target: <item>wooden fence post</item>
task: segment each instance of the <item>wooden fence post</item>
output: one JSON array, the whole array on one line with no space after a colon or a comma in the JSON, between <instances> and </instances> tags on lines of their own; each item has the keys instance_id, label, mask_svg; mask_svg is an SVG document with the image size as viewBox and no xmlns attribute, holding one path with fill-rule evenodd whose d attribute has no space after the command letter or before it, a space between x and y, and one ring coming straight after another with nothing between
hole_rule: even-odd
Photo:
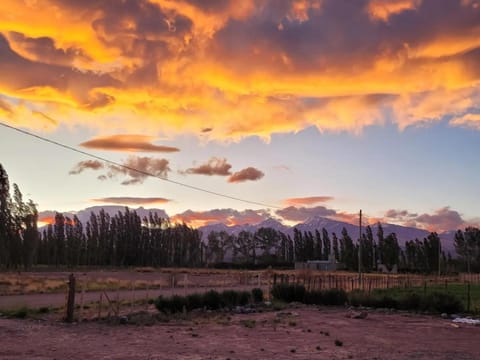
<instances>
[{"instance_id":1,"label":"wooden fence post","mask_svg":"<svg viewBox=\"0 0 480 360\"><path fill-rule=\"evenodd\" d=\"M467 282L467 312L471 311L470 310L471 296L470 282Z\"/></svg>"},{"instance_id":2,"label":"wooden fence post","mask_svg":"<svg viewBox=\"0 0 480 360\"><path fill-rule=\"evenodd\" d=\"M79 321L80 323L83 319L84 305L85 287L87 286L86 281L88 280L85 280L85 281L81 283L81 289L80 306Z\"/></svg>"},{"instance_id":3,"label":"wooden fence post","mask_svg":"<svg viewBox=\"0 0 480 360\"><path fill-rule=\"evenodd\" d=\"M75 298L75 278L72 272L69 276L68 289L68 296L67 301L66 314L65 321L68 322L73 322L74 318Z\"/></svg>"}]
</instances>

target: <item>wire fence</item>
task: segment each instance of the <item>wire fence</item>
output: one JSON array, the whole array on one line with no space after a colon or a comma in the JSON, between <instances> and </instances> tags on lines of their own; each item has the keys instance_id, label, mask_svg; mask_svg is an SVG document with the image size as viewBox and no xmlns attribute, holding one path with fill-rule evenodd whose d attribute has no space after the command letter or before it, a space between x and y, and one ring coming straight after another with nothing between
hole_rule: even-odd
<instances>
[{"instance_id":1,"label":"wire fence","mask_svg":"<svg viewBox=\"0 0 480 360\"><path fill-rule=\"evenodd\" d=\"M160 296L185 295L205 292L212 289L219 291L228 290L250 290L256 287L261 288L268 298L271 287L276 284L302 284L309 290L342 289L346 291L359 290L370 292L376 289L401 289L427 292L434 291L443 291L452 292L462 298L468 309L480 306L480 274L460 274L452 276L430 276L415 274L362 274L347 272L326 272L310 270L267 270L255 271L196 269L137 269L137 271L90 271L73 273L75 278L73 307L77 318L101 317L107 315L117 315L123 310L133 311L139 307L147 309L152 305L152 300ZM49 306L68 309L69 272L38 272L36 273L0 273L0 309L15 306L19 304L34 308Z\"/></svg>"}]
</instances>

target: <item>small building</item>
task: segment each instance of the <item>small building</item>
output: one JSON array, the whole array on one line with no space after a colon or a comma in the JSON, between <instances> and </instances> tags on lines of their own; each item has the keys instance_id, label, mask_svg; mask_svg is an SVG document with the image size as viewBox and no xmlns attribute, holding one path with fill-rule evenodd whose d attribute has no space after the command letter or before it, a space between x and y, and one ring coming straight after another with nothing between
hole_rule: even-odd
<instances>
[{"instance_id":1,"label":"small building","mask_svg":"<svg viewBox=\"0 0 480 360\"><path fill-rule=\"evenodd\" d=\"M337 269L337 264L338 264L335 258L334 254L330 254L329 259L327 260L309 260L305 262L295 262L295 269L303 269L323 271L336 271Z\"/></svg>"}]
</instances>

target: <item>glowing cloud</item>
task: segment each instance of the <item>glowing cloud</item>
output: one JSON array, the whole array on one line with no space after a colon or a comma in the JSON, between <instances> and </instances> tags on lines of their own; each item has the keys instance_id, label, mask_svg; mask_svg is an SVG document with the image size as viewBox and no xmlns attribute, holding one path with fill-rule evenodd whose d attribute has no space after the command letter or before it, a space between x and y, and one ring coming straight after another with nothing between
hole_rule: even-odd
<instances>
[{"instance_id":1,"label":"glowing cloud","mask_svg":"<svg viewBox=\"0 0 480 360\"><path fill-rule=\"evenodd\" d=\"M176 152L180 150L175 147L155 145L150 142L154 139L154 137L142 135L114 135L110 136L96 138L79 144L84 147L96 149L117 151L140 152Z\"/></svg>"},{"instance_id":2,"label":"glowing cloud","mask_svg":"<svg viewBox=\"0 0 480 360\"><path fill-rule=\"evenodd\" d=\"M87 169L98 170L106 168L109 172L98 176L98 180L103 180L116 178L118 176L126 176L127 178L120 183L123 185L131 185L143 183L146 178L150 176L167 177L169 171L171 171L168 160L164 159L157 159L149 157L140 157L130 156L127 160L122 162L123 166L119 166L110 164L105 164L96 160L90 160L79 162L70 172L71 175L77 175Z\"/></svg>"},{"instance_id":3,"label":"glowing cloud","mask_svg":"<svg viewBox=\"0 0 480 360\"><path fill-rule=\"evenodd\" d=\"M265 210L252 210L248 209L241 211L230 209L214 209L206 211L196 211L188 210L182 213L175 215L170 219L174 222L182 222L195 227L199 227L211 224L222 223L228 226L247 224L257 224L269 218L270 214Z\"/></svg>"},{"instance_id":4,"label":"glowing cloud","mask_svg":"<svg viewBox=\"0 0 480 360\"><path fill-rule=\"evenodd\" d=\"M368 6L368 11L370 15L373 19L378 19L383 21L387 21L392 16L403 12L409 10L414 10L421 4L422 0L371 0Z\"/></svg>"},{"instance_id":5,"label":"glowing cloud","mask_svg":"<svg viewBox=\"0 0 480 360\"><path fill-rule=\"evenodd\" d=\"M465 226L465 222L457 211L451 210L448 206L443 208L439 209L433 214L422 214L416 217L414 220L418 225L430 230L441 231L445 231L449 230L458 229Z\"/></svg>"},{"instance_id":6,"label":"glowing cloud","mask_svg":"<svg viewBox=\"0 0 480 360\"><path fill-rule=\"evenodd\" d=\"M289 206L304 205L312 205L333 200L334 198L330 196L313 196L309 197L305 197L293 198L285 199L283 202L284 204Z\"/></svg>"},{"instance_id":7,"label":"glowing cloud","mask_svg":"<svg viewBox=\"0 0 480 360\"><path fill-rule=\"evenodd\" d=\"M234 173L229 177L228 182L231 183L236 183L248 181L255 181L260 179L264 177L264 173L261 171L253 167L248 167L246 168Z\"/></svg>"},{"instance_id":8,"label":"glowing cloud","mask_svg":"<svg viewBox=\"0 0 480 360\"><path fill-rule=\"evenodd\" d=\"M53 129L65 122L86 126L104 134L115 121L115 128L126 133L188 133L214 140L234 140L253 135L268 139L272 133L295 132L314 125L322 131L348 131L359 133L364 127L392 121L400 128L439 121L446 116L461 118L477 110L480 102L480 27L480 6L474 0L382 0L344 1L332 0L200 1L196 0L66 1L55 0L33 1L3 0L0 5L0 94L13 100L0 103L0 111L10 123L27 127ZM63 119L57 124L43 117L41 126L30 118L34 112L52 119Z\"/></svg>"},{"instance_id":9,"label":"glowing cloud","mask_svg":"<svg viewBox=\"0 0 480 360\"><path fill-rule=\"evenodd\" d=\"M81 173L85 170L87 169L96 170L102 169L106 166L103 162L96 160L85 160L87 161L82 161L76 164L74 168L68 173L71 175L77 175Z\"/></svg>"},{"instance_id":10,"label":"glowing cloud","mask_svg":"<svg viewBox=\"0 0 480 360\"><path fill-rule=\"evenodd\" d=\"M103 198L92 199L92 201L102 203L118 204L125 205L145 205L164 204L170 202L170 200L165 198L157 197L107 197Z\"/></svg>"},{"instance_id":11,"label":"glowing cloud","mask_svg":"<svg viewBox=\"0 0 480 360\"><path fill-rule=\"evenodd\" d=\"M299 222L303 222L309 219L316 217L331 217L336 215L337 213L335 210L329 209L323 206L311 207L298 207L290 206L283 209L277 210L276 213L279 216L288 221Z\"/></svg>"},{"instance_id":12,"label":"glowing cloud","mask_svg":"<svg viewBox=\"0 0 480 360\"><path fill-rule=\"evenodd\" d=\"M209 159L206 163L202 164L197 167L190 168L185 171L185 173L190 174L204 175L211 176L215 175L222 176L227 176L231 174L230 170L233 165L229 164L225 158L218 158L214 157Z\"/></svg>"},{"instance_id":13,"label":"glowing cloud","mask_svg":"<svg viewBox=\"0 0 480 360\"><path fill-rule=\"evenodd\" d=\"M471 127L472 128L480 130L480 113L472 114L471 112L460 117L452 119L449 123L453 126Z\"/></svg>"}]
</instances>

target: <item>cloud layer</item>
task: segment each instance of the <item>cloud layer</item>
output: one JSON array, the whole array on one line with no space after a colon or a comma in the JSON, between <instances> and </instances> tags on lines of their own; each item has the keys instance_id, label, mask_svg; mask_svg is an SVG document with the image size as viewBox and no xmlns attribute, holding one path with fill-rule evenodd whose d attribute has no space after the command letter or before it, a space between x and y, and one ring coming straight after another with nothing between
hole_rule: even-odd
<instances>
[{"instance_id":1,"label":"cloud layer","mask_svg":"<svg viewBox=\"0 0 480 360\"><path fill-rule=\"evenodd\" d=\"M255 181L260 179L264 177L264 173L261 171L253 167L248 167L234 173L229 177L228 182L231 183L238 183L248 181Z\"/></svg>"},{"instance_id":2,"label":"cloud layer","mask_svg":"<svg viewBox=\"0 0 480 360\"><path fill-rule=\"evenodd\" d=\"M100 203L127 205L127 206L134 205L152 205L165 204L171 201L165 198L157 197L106 197L102 198L92 199L92 201Z\"/></svg>"},{"instance_id":3,"label":"cloud layer","mask_svg":"<svg viewBox=\"0 0 480 360\"><path fill-rule=\"evenodd\" d=\"M207 162L196 167L193 167L186 170L185 173L190 174L204 175L211 176L215 175L220 176L227 176L231 174L231 169L232 165L224 158L219 158L213 157L207 161Z\"/></svg>"},{"instance_id":4,"label":"cloud layer","mask_svg":"<svg viewBox=\"0 0 480 360\"><path fill-rule=\"evenodd\" d=\"M307 197L289 198L284 200L283 203L286 205L294 206L299 205L313 205L319 203L321 203L333 200L334 198L330 196L309 196L311 197Z\"/></svg>"},{"instance_id":5,"label":"cloud layer","mask_svg":"<svg viewBox=\"0 0 480 360\"><path fill-rule=\"evenodd\" d=\"M97 1L61 0L29 1L3 0L0 5L0 94L6 96L0 102L0 113L10 122L24 126L52 129L58 125L39 115L96 128L103 133L114 121L116 128L128 133L146 132L191 133L211 139L235 139L252 135L268 138L272 133L297 131L312 125L323 131L360 131L366 126L383 123L389 118L400 128L454 118L450 125L479 128L480 76L480 6L477 0L360 0L356 1L316 0L173 1L161 0Z\"/></svg>"},{"instance_id":6,"label":"cloud layer","mask_svg":"<svg viewBox=\"0 0 480 360\"><path fill-rule=\"evenodd\" d=\"M196 227L212 224L223 223L229 226L245 224L256 224L262 222L270 217L270 213L265 210L252 210L248 209L241 211L233 209L213 209L206 211L198 211L188 210L172 217L172 221L177 222L183 222Z\"/></svg>"},{"instance_id":7,"label":"cloud layer","mask_svg":"<svg viewBox=\"0 0 480 360\"><path fill-rule=\"evenodd\" d=\"M82 143L79 145L87 148L105 150L131 152L176 152L180 149L174 147L155 145L150 142L154 139L154 137L142 135L127 134L125 135L115 135L95 138Z\"/></svg>"},{"instance_id":8,"label":"cloud layer","mask_svg":"<svg viewBox=\"0 0 480 360\"><path fill-rule=\"evenodd\" d=\"M126 178L120 183L123 185L133 185L143 183L148 176L155 176L165 178L171 170L167 159L161 159L149 157L145 157L129 156L120 166L109 164L96 160L92 160L82 161L76 164L74 168L68 173L72 175L77 175L88 169L97 171L98 170L107 170L102 174L97 177L100 180L114 179L120 176Z\"/></svg>"}]
</instances>

